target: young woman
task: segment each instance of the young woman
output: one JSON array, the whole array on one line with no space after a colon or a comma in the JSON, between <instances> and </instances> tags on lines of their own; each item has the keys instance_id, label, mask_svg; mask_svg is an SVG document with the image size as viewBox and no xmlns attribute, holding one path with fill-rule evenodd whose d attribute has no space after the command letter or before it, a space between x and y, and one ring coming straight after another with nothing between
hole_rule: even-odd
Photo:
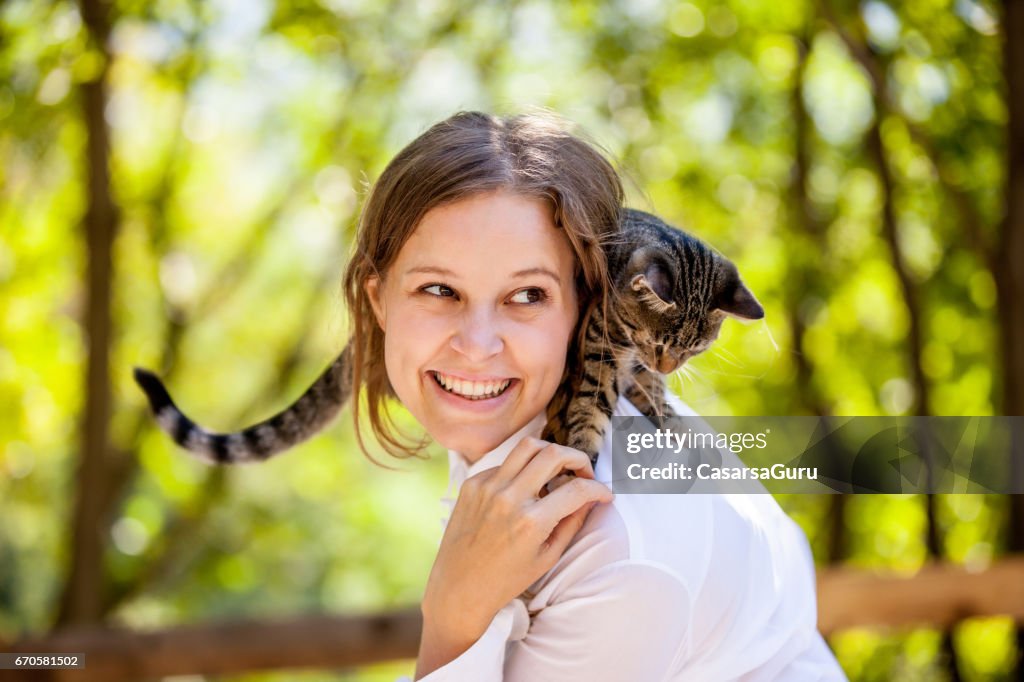
<instances>
[{"instance_id":1,"label":"young woman","mask_svg":"<svg viewBox=\"0 0 1024 682\"><path fill-rule=\"evenodd\" d=\"M397 432L386 410L395 397L450 454L451 484L459 490L422 601L424 625L415 678L428 682L455 680L803 680L846 679L816 629L814 570L805 537L768 495L611 495L607 438L594 471L584 453L539 440L549 411L577 377L582 328L594 307L603 304L608 279L601 242L615 231L624 193L615 171L597 151L552 118L533 115L501 118L473 112L458 114L430 128L395 157L374 186L363 212L354 256L345 277L345 295L353 318L354 386L364 388L369 421L377 438L394 455L409 455L424 446ZM546 496L543 486L565 469L577 478ZM641 416L627 400L619 399L617 414ZM676 401L680 415L693 413Z\"/></svg>"}]
</instances>

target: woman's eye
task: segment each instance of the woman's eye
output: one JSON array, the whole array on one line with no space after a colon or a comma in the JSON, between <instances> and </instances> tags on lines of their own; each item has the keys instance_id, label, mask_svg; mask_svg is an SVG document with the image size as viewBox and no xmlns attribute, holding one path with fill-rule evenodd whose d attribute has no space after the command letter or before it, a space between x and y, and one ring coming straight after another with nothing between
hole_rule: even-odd
<instances>
[{"instance_id":1,"label":"woman's eye","mask_svg":"<svg viewBox=\"0 0 1024 682\"><path fill-rule=\"evenodd\" d=\"M546 297L545 292L539 288L528 288L515 293L510 299L513 303L522 304L531 304L543 301Z\"/></svg>"},{"instance_id":2,"label":"woman's eye","mask_svg":"<svg viewBox=\"0 0 1024 682\"><path fill-rule=\"evenodd\" d=\"M454 296L454 291L450 288L444 285L438 284L434 284L422 288L421 291L439 297L450 297Z\"/></svg>"}]
</instances>

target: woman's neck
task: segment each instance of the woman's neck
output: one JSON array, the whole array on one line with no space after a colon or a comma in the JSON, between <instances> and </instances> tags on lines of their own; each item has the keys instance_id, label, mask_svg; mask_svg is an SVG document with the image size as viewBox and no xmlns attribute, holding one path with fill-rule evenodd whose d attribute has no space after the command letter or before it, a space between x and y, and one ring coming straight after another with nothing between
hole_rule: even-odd
<instances>
[{"instance_id":1,"label":"woman's neck","mask_svg":"<svg viewBox=\"0 0 1024 682\"><path fill-rule=\"evenodd\" d=\"M462 458L466 465L474 467L477 463L485 460L496 461L495 466L500 465L511 451L522 439L530 436L539 438L546 422L545 413L541 412L495 447L485 452L465 453L453 451Z\"/></svg>"}]
</instances>

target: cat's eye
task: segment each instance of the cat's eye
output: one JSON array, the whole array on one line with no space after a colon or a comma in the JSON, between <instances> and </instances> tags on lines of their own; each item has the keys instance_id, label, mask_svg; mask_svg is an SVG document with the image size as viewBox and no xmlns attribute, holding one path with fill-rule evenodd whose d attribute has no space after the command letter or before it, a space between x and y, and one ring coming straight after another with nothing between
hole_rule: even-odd
<instances>
[{"instance_id":1,"label":"cat's eye","mask_svg":"<svg viewBox=\"0 0 1024 682\"><path fill-rule=\"evenodd\" d=\"M419 289L423 292L438 297L455 297L455 292L451 288L441 284L432 284Z\"/></svg>"},{"instance_id":2,"label":"cat's eye","mask_svg":"<svg viewBox=\"0 0 1024 682\"><path fill-rule=\"evenodd\" d=\"M533 287L521 290L514 293L509 300L514 303L521 304L532 304L541 302L547 298L546 292L542 289Z\"/></svg>"}]
</instances>

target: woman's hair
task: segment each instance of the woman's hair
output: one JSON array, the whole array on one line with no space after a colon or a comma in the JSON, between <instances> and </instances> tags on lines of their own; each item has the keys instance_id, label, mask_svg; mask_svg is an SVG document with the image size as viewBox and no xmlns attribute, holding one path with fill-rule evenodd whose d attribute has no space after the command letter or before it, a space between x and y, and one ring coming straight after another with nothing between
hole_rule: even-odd
<instances>
[{"instance_id":1,"label":"woman's hair","mask_svg":"<svg viewBox=\"0 0 1024 682\"><path fill-rule=\"evenodd\" d=\"M576 330L568 352L563 386L572 385L581 367L582 334L595 306L605 304L608 276L603 244L616 232L623 199L622 181L611 165L592 144L571 133L565 121L549 113L505 117L476 112L460 112L432 126L397 154L374 185L361 213L354 252L344 276L344 294L352 322L350 343L353 351L353 419L359 447L372 459L360 431L360 386L365 386L366 409L373 432L386 451L400 458L420 454L428 441L413 439L401 432L388 410L388 399L395 396L386 373L384 361L384 335L373 314L365 284L373 275L383 280L404 245L428 210L478 194L501 189L521 196L547 199L552 207L554 224L565 231L576 258L576 282L580 311ZM555 400L547 411L553 415Z\"/></svg>"}]
</instances>

